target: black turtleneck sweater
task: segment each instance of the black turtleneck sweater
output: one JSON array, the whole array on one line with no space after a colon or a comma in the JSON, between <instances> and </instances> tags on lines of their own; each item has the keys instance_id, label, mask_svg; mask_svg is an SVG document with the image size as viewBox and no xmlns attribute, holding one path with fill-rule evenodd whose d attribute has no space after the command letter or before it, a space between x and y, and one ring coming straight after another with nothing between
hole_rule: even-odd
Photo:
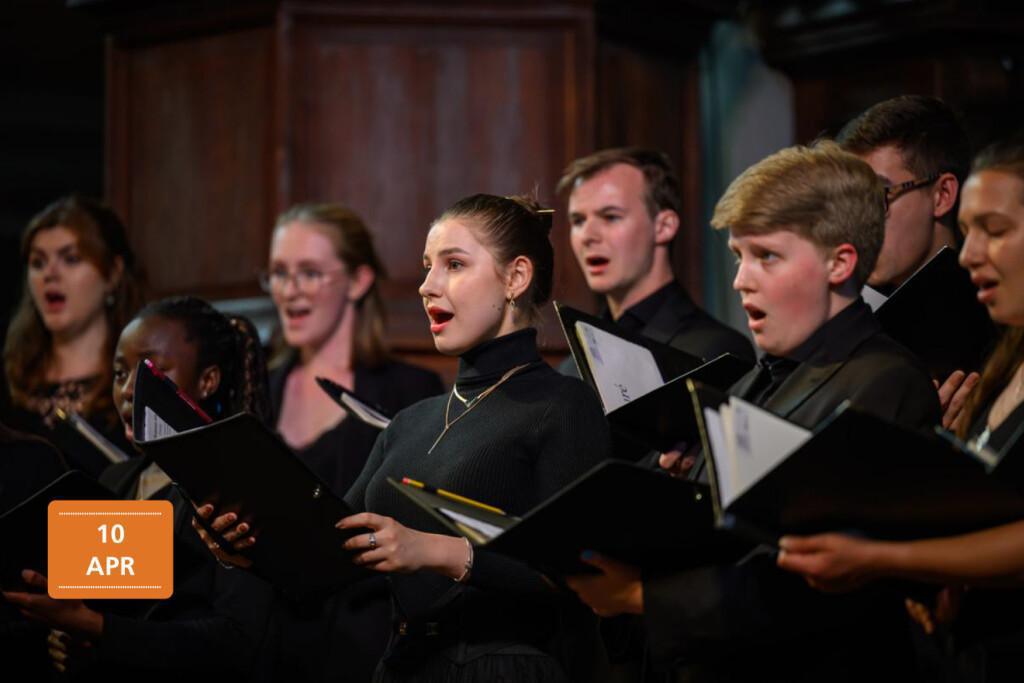
<instances>
[{"instance_id":1,"label":"black turtleneck sweater","mask_svg":"<svg viewBox=\"0 0 1024 683\"><path fill-rule=\"evenodd\" d=\"M366 467L345 498L353 508L389 516L411 528L430 533L448 533L441 525L389 485L385 479L408 477L497 506L514 516L524 514L609 455L609 429L594 392L577 379L560 375L542 361L536 347L536 330L528 329L485 342L460 357L456 388L472 406L450 429L431 452L427 453L443 429L450 394L427 399L400 412L377 440ZM488 634L476 638L526 640L537 635L538 622L549 628L551 615L538 606L552 604L553 590L545 579L522 563L478 549L468 585L431 572L390 576L400 618L414 622L447 621L457 609L460 621ZM489 395L472 405L472 399L500 380L507 370L526 365ZM449 422L466 410L457 397L451 399Z\"/></svg>"}]
</instances>

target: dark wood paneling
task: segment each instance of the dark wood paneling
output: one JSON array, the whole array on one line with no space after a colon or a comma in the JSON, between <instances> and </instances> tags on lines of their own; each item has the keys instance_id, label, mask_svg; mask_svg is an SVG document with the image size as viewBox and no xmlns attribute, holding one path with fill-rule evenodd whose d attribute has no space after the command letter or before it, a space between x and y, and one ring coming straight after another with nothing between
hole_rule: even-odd
<instances>
[{"instance_id":1,"label":"dark wood paneling","mask_svg":"<svg viewBox=\"0 0 1024 683\"><path fill-rule=\"evenodd\" d=\"M665 151L671 156L679 175L684 208L680 230L673 245L673 265L677 277L698 301L702 293L702 246L703 218L702 203L699 85L696 55L669 57L639 52L635 48L603 41L598 50L598 147L637 145Z\"/></svg>"},{"instance_id":2,"label":"dark wood paneling","mask_svg":"<svg viewBox=\"0 0 1024 683\"><path fill-rule=\"evenodd\" d=\"M290 190L293 201L315 198L337 200L349 204L367 219L391 276L384 289L390 310L392 342L400 349L432 349L417 289L422 277L422 247L430 221L457 198L477 192L508 194L537 190L541 201L550 204L560 168L585 149L590 138L589 71L584 61L590 51L586 20L577 17L555 18L524 15L497 25L490 16L465 15L441 24L415 17L386 18L303 12L292 15L289 36L290 130ZM566 221L559 219L551 236L556 248L556 298L579 304L590 298L569 250ZM546 337L560 347L562 339L548 326Z\"/></svg>"},{"instance_id":3,"label":"dark wood paneling","mask_svg":"<svg viewBox=\"0 0 1024 683\"><path fill-rule=\"evenodd\" d=\"M1014 53L974 53L920 55L865 58L850 64L842 74L802 70L793 76L797 135L799 141L805 142L821 135L834 135L845 122L879 101L902 94L923 94L941 97L962 115L965 127L975 145L982 145L1019 128L1024 117L1024 73L1017 65L1024 64L1024 46ZM877 78L880 72L887 74L884 79Z\"/></svg>"},{"instance_id":4,"label":"dark wood paneling","mask_svg":"<svg viewBox=\"0 0 1024 683\"><path fill-rule=\"evenodd\" d=\"M599 56L601 5L583 1L396 3L262 0L255 4L216 2L206 9L156 1L130 5L96 2L114 35L108 50L108 192L124 215L158 294L189 291L211 298L255 294L254 272L263 265L275 213L298 201L343 201L365 216L392 276L383 289L390 314L389 337L400 352L429 353L432 348L418 296L422 243L431 220L457 198L477 191L505 194L536 190L541 201L558 207L552 238L556 251L555 299L588 308L593 302L570 251L563 203L552 195L560 171L573 158L611 144L644 144L668 150L682 171L688 215L676 254L683 280L700 296L698 96L693 51L629 42L630 31ZM540 334L548 349L565 349L549 310ZM636 21L657 21L657 16L636 14Z\"/></svg>"},{"instance_id":5,"label":"dark wood paneling","mask_svg":"<svg viewBox=\"0 0 1024 683\"><path fill-rule=\"evenodd\" d=\"M901 94L925 94L941 97L964 115L965 124L975 144L982 144L1016 129L1024 118L1024 95L1021 65L1024 61L1024 7L1017 0L917 0L901 3L852 3L834 12L817 12L803 2L781 2L763 8L756 20L767 60L788 73L794 84L797 137L804 142L822 134L834 134L844 122L879 101Z\"/></svg>"},{"instance_id":6,"label":"dark wood paneling","mask_svg":"<svg viewBox=\"0 0 1024 683\"><path fill-rule=\"evenodd\" d=\"M110 56L111 85L109 146L111 161L108 177L110 198L127 222L133 246L146 267L154 293L197 292L212 298L256 294L256 269L265 261L274 212L271 173L271 134L272 32L267 28L133 47L111 47Z\"/></svg>"}]
</instances>

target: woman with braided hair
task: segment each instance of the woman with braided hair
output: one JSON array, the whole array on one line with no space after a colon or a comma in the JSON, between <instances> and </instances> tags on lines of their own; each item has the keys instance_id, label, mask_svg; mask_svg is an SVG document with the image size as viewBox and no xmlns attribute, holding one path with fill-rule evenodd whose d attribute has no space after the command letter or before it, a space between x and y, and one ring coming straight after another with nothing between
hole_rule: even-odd
<instances>
[{"instance_id":1,"label":"woman with braided hair","mask_svg":"<svg viewBox=\"0 0 1024 683\"><path fill-rule=\"evenodd\" d=\"M273 594L263 583L243 572L227 572L213 560L190 526L193 510L159 467L143 456L109 467L100 480L122 498L170 500L174 507L174 596L162 601L134 600L115 601L101 612L78 600L53 600L46 595L46 576L26 570L24 581L44 593L4 593L4 597L30 617L51 626L50 652L57 669L86 668L100 680L134 680L131 676L145 676L147 680L180 680L181 673L198 673L203 681L215 673L248 676L259 669L254 650L262 639ZM133 390L137 363L147 358L216 420L244 410L267 419L266 367L254 326L247 319L226 317L207 303L194 297L175 297L149 304L124 328L117 342L113 366L113 400L129 441L132 437Z\"/></svg>"}]
</instances>

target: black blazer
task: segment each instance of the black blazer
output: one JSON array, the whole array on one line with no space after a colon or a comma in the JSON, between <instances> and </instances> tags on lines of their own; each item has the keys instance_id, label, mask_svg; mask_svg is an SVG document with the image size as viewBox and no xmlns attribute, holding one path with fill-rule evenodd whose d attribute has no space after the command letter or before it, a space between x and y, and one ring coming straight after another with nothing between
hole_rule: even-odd
<instances>
[{"instance_id":1,"label":"black blazer","mask_svg":"<svg viewBox=\"0 0 1024 683\"><path fill-rule=\"evenodd\" d=\"M925 367L917 357L882 332L879 324L865 306L850 323L844 334L816 352L796 368L763 406L775 413L807 428L812 428L835 411L843 401L850 400L854 407L911 428L928 428L938 423L940 416L938 396ZM761 369L755 366L730 389L730 393L742 398L748 398Z\"/></svg>"},{"instance_id":2,"label":"black blazer","mask_svg":"<svg viewBox=\"0 0 1024 683\"><path fill-rule=\"evenodd\" d=\"M737 564L704 567L681 573L644 576L645 616L652 656L662 666L683 668L695 680L819 681L863 680L862 676L909 677L913 666L901 596L873 586L847 595L826 595L808 588L801 577L776 569L774 553L754 552ZM911 353L881 332L869 310L854 316L849 327L795 369L763 406L810 429L848 399L858 408L911 428L926 428L938 423L940 412L937 395L926 370ZM741 397L750 393L761 368L756 368L734 385L732 393Z\"/></svg>"}]
</instances>

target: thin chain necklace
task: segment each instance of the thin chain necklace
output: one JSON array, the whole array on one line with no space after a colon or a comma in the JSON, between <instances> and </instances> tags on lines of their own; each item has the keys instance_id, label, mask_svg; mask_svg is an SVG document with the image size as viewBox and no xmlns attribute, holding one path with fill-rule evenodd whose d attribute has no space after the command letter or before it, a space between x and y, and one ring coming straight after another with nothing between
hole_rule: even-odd
<instances>
[{"instance_id":1,"label":"thin chain necklace","mask_svg":"<svg viewBox=\"0 0 1024 683\"><path fill-rule=\"evenodd\" d=\"M530 363L526 363L512 368L508 371L495 383L486 389L468 402L459 395L459 399L467 406L465 410L452 420L449 419L452 397L456 395L456 390L454 385L452 392L449 396L446 406L445 413L445 425L442 431L432 445L428 450L428 454L430 454L450 429L455 424L473 409L489 395L510 378L517 373L530 365Z\"/></svg>"}]
</instances>

